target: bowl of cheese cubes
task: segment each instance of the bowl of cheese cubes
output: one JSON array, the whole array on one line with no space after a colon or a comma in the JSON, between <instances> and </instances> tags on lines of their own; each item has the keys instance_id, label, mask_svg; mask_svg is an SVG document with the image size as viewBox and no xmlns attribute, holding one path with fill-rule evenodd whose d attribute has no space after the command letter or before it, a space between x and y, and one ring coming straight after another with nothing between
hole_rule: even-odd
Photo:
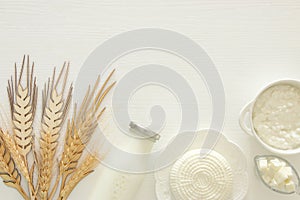
<instances>
[{"instance_id":1,"label":"bowl of cheese cubes","mask_svg":"<svg viewBox=\"0 0 300 200\"><path fill-rule=\"evenodd\" d=\"M261 180L267 187L276 192L283 194L295 194L295 193L299 194L299 185L300 181L299 176L297 172L293 166L286 160L280 157L273 155L269 156L265 155L261 156L256 156L254 159L256 167L257 173Z\"/></svg>"}]
</instances>

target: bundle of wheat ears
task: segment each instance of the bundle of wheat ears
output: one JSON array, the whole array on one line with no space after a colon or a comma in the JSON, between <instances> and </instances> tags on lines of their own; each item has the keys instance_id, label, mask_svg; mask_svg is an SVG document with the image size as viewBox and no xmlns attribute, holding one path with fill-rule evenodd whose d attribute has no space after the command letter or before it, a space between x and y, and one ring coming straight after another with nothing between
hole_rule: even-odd
<instances>
[{"instance_id":1,"label":"bundle of wheat ears","mask_svg":"<svg viewBox=\"0 0 300 200\"><path fill-rule=\"evenodd\" d=\"M57 77L55 69L51 78L49 78L42 92L42 108L41 119L38 123L38 127L34 127L34 123L37 109L38 93L38 89L34 72L34 63L29 63L29 56L24 57L19 73L15 63L15 75L9 80L7 89L11 113L11 125L10 130L0 129L0 175L6 185L16 189L22 196L26 200L50 200L55 199L66 200L72 191L79 182L93 171L100 161L99 155L90 153L86 154L86 146L89 142L105 109L101 104L104 98L116 82L109 84L111 78L115 70L113 70L103 84L99 88L100 80L99 76L94 86L88 88L83 101L78 107L74 104L74 113L70 118L68 113L71 104L73 86L68 86L69 63L65 63ZM62 152L57 152L60 145L63 146ZM65 137L61 145L59 138ZM67 123L66 127L64 132L63 125ZM37 140L35 136L39 136L39 140Z\"/></svg>"}]
</instances>

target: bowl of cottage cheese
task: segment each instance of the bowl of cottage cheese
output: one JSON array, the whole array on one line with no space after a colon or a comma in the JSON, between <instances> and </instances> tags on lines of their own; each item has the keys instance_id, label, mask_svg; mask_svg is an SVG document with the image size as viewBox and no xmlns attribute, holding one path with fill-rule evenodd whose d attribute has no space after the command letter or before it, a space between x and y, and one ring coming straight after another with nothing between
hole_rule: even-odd
<instances>
[{"instance_id":1,"label":"bowl of cottage cheese","mask_svg":"<svg viewBox=\"0 0 300 200\"><path fill-rule=\"evenodd\" d=\"M239 122L242 129L247 133L253 136L266 148L274 153L285 154L295 154L300 153L300 82L296 80L280 80L282 81L277 81L269 85L259 93L259 95L252 102L245 106L241 113Z\"/></svg>"}]
</instances>

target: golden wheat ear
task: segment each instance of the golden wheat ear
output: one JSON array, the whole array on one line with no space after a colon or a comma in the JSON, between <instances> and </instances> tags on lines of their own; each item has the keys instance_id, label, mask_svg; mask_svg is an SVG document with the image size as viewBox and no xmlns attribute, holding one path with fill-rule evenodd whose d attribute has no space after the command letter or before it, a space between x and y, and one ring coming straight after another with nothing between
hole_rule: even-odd
<instances>
[{"instance_id":1,"label":"golden wheat ear","mask_svg":"<svg viewBox=\"0 0 300 200\"><path fill-rule=\"evenodd\" d=\"M96 93L97 88L100 82L100 78L99 76L91 92L89 88L79 109L79 113L78 116L76 110L77 106L75 106L75 109L72 122L69 124L66 136L63 154L60 165L61 169L61 173L65 176L67 176L72 173L73 173L84 150L85 146L90 140L98 124L98 121L105 110L105 107L100 110L100 104L109 91L111 90L115 83L110 84L105 90L105 88L113 74L115 70L113 70L100 89L98 93ZM75 120L77 123L76 125Z\"/></svg>"},{"instance_id":2,"label":"golden wheat ear","mask_svg":"<svg viewBox=\"0 0 300 200\"><path fill-rule=\"evenodd\" d=\"M24 56L20 73L18 74L17 68L15 63L15 76L8 82L8 86L7 90L11 109L11 115L14 127L13 129L14 133L14 139L17 145L19 153L24 157L25 162L27 162L27 154L31 151L32 147L32 142L33 122L35 114L36 109L37 97L37 92L36 79L37 78L33 77L34 63L30 64L29 60L29 56L27 56L27 62L25 56ZM21 82L25 75L25 85ZM24 72L25 67L27 68L26 75Z\"/></svg>"},{"instance_id":3,"label":"golden wheat ear","mask_svg":"<svg viewBox=\"0 0 300 200\"><path fill-rule=\"evenodd\" d=\"M79 135L83 143L88 143L97 126L100 119L106 108L106 107L101 108L101 105L106 96L110 91L116 83L116 82L109 84L109 82L111 78L115 72L115 70L113 70L103 84L99 90L97 91L98 85L99 87L100 77L96 82L91 93L89 89L85 96L84 100L81 105L79 109L78 116L76 116L76 127L79 131Z\"/></svg>"},{"instance_id":4,"label":"golden wheat ear","mask_svg":"<svg viewBox=\"0 0 300 200\"><path fill-rule=\"evenodd\" d=\"M29 200L29 198L23 189L21 185L21 176L17 168L9 150L6 145L3 138L3 134L4 134L2 130L0 130L0 176L3 180L4 183L8 186L16 189L22 196L25 200Z\"/></svg>"},{"instance_id":5,"label":"golden wheat ear","mask_svg":"<svg viewBox=\"0 0 300 200\"><path fill-rule=\"evenodd\" d=\"M95 155L88 155L84 160L82 164L77 168L70 178L67 185L60 191L59 200L67 200L70 194L79 182L91 173L93 172L96 167L99 163L99 158Z\"/></svg>"},{"instance_id":6,"label":"golden wheat ear","mask_svg":"<svg viewBox=\"0 0 300 200\"><path fill-rule=\"evenodd\" d=\"M55 188L58 186L59 182L61 182L60 194L61 193L66 193L70 188L74 188L69 186L75 182L68 179L71 174L74 174L78 167L79 161L82 156L87 144L90 140L92 136L105 109L100 107L100 105L104 98L116 83L114 82L109 85L108 84L115 70L113 70L105 81L101 88L97 91L100 82L100 78L99 76L93 88L89 87L87 92L82 103L79 108L79 110L77 113L77 106L75 106L73 118L72 120L69 120L67 129L66 133L65 142L59 169L60 171L56 181ZM54 194L54 191L52 191L51 198ZM65 197L64 194L61 196ZM78 182L83 178L82 177ZM74 180L74 176L72 176Z\"/></svg>"},{"instance_id":7,"label":"golden wheat ear","mask_svg":"<svg viewBox=\"0 0 300 200\"><path fill-rule=\"evenodd\" d=\"M39 187L39 195L41 200L47 200L49 195L49 191L52 179L56 151L58 143L58 139L60 135L61 128L64 122L68 109L70 105L72 94L72 86L70 86L66 96L65 93L67 82L69 70L69 64L64 63L64 65L58 77L55 77L55 70L54 70L52 79L48 81L43 92L43 105L42 121L41 123L42 125L40 143L40 155L41 159L39 163L39 177L38 181Z\"/></svg>"},{"instance_id":8,"label":"golden wheat ear","mask_svg":"<svg viewBox=\"0 0 300 200\"><path fill-rule=\"evenodd\" d=\"M34 76L34 63L30 63L29 57L24 55L20 72L18 73L17 67L15 63L15 75L8 81L8 85L7 90L10 104L11 116L13 128L13 138L10 138L10 135L6 134L4 135L4 139L10 149L16 164L20 169L21 174L24 176L28 183L31 193L34 193L34 188L32 178L29 172L28 156L32 150L33 140L33 123L35 115L37 102L37 92L36 79Z\"/></svg>"}]
</instances>

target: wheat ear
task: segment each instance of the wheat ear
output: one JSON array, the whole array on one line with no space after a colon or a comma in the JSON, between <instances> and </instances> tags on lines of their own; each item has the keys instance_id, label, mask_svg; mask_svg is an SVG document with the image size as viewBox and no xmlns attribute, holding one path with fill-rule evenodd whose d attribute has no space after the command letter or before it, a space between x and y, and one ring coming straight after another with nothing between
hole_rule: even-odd
<instances>
[{"instance_id":1,"label":"wheat ear","mask_svg":"<svg viewBox=\"0 0 300 200\"><path fill-rule=\"evenodd\" d=\"M21 82L24 72L25 64L26 60L24 55L22 66L20 73L18 78L17 75L17 69L15 64L15 76L14 80L15 84L13 84L13 79L8 85L8 94L11 106L11 113L14 126L14 139L16 142L19 152L23 156L25 161L27 161L26 157L32 148L32 135L33 129L32 127L35 114L37 97L37 93L36 80L33 76L34 62L30 70L29 57L27 55L27 65L26 82L26 86L23 86Z\"/></svg>"},{"instance_id":2,"label":"wheat ear","mask_svg":"<svg viewBox=\"0 0 300 200\"><path fill-rule=\"evenodd\" d=\"M66 133L65 142L64 148L61 160L59 166L59 172L55 182L54 186L50 195L49 199L52 199L55 194L57 188L61 178L62 178L61 185L61 190L63 186L64 186L67 179L70 174L74 172L78 164L78 162L85 148L85 146L82 142L79 136L74 124L74 120L73 119L71 123L69 120Z\"/></svg>"},{"instance_id":3,"label":"wheat ear","mask_svg":"<svg viewBox=\"0 0 300 200\"><path fill-rule=\"evenodd\" d=\"M22 196L25 200L29 200L29 198L23 189L21 185L21 176L19 172L11 155L11 153L7 147L2 136L3 136L3 133L1 129L0 132L0 176L3 180L4 183L8 186L16 189Z\"/></svg>"},{"instance_id":4,"label":"wheat ear","mask_svg":"<svg viewBox=\"0 0 300 200\"><path fill-rule=\"evenodd\" d=\"M65 63L57 79L57 81L55 77L55 69L53 75L50 87L50 80L48 84L43 93L43 105L42 128L41 133L40 146L41 160L39 168L39 193L41 200L47 200L52 178L54 163L54 159L60 134L61 127L63 123L69 107L71 99L72 89L71 85L65 101L63 98L67 80L69 68L69 63L67 67ZM58 95L57 88L60 82L64 73L64 77L62 85L62 91Z\"/></svg>"},{"instance_id":5,"label":"wheat ear","mask_svg":"<svg viewBox=\"0 0 300 200\"><path fill-rule=\"evenodd\" d=\"M34 62L30 67L29 56L27 56L27 62L26 60L26 56L24 55L20 72L18 77L17 67L15 63L15 77L8 81L8 85L7 89L11 110L11 114L13 125L13 137L15 144L11 145L18 147L13 152L16 163L21 169L21 172L25 177L28 182L32 196L35 192L32 179L29 174L27 155L31 152L32 148L33 138L33 122L35 114L37 101L37 93L36 78L33 76ZM23 76L26 76L25 87L22 83L22 80ZM26 64L26 75L24 75L24 69ZM21 163L21 158L23 160ZM6 139L9 141L9 138Z\"/></svg>"},{"instance_id":6,"label":"wheat ear","mask_svg":"<svg viewBox=\"0 0 300 200\"><path fill-rule=\"evenodd\" d=\"M17 168L18 168L20 172L27 181L30 182L31 180L29 172L27 167L22 156L19 151L17 146L11 135L10 136L7 132L1 131L1 136L6 145L6 146L10 152L12 157L13 158Z\"/></svg>"},{"instance_id":7,"label":"wheat ear","mask_svg":"<svg viewBox=\"0 0 300 200\"><path fill-rule=\"evenodd\" d=\"M100 108L101 104L106 96L113 87L114 86L116 82L114 82L108 86L107 85L115 71L114 69L109 75L102 86L96 94L96 90L99 84L99 77L91 93L88 89L88 91L82 104L80 107L78 116L76 116L76 122L77 128L79 131L79 135L84 144L88 143L98 124L99 120L106 108Z\"/></svg>"},{"instance_id":8,"label":"wheat ear","mask_svg":"<svg viewBox=\"0 0 300 200\"><path fill-rule=\"evenodd\" d=\"M100 81L100 78L98 78L94 86L92 91L88 90L87 94L86 94L83 102L80 107L78 117L75 110L73 118L77 121L78 125L74 124L74 119L71 127L70 125L70 130L67 136L61 164L62 164L62 174L68 175L73 172L76 167L77 167L78 161L82 155L85 146L89 141L97 126L100 118L105 110L105 107L100 110L100 104L108 93L112 88L114 86L115 82L110 85L105 89L108 82L114 73L114 69L100 89L97 94L96 91ZM68 156L68 152L72 152L71 156Z\"/></svg>"},{"instance_id":9,"label":"wheat ear","mask_svg":"<svg viewBox=\"0 0 300 200\"><path fill-rule=\"evenodd\" d=\"M99 113L99 106L97 110L91 110L95 107L94 105L90 106L90 102L94 102L98 103L99 100L102 101L106 95L111 89L115 83L113 83L107 88L103 94L102 93L103 98L100 98L99 93L97 95L98 101L93 100L95 92L99 84L100 79L98 78L91 93L89 89L85 96L79 112L79 116L76 115L76 110L75 110L72 122L71 124L70 122L67 130L64 149L60 165L61 167L61 174L67 176L73 172L77 166L78 162L81 157L86 144L87 144L95 130L98 124L98 121L105 110L104 107ZM114 71L113 71L106 80L103 86L101 87L100 91L103 91L106 85L110 79ZM75 125L74 119L76 119L79 125Z\"/></svg>"},{"instance_id":10,"label":"wheat ear","mask_svg":"<svg viewBox=\"0 0 300 200\"><path fill-rule=\"evenodd\" d=\"M98 156L92 155L88 155L84 160L82 164L76 169L74 173L70 178L66 185L60 193L58 200L67 200L67 199L72 191L80 181L86 177L88 175L93 172L96 167L99 163L99 158L96 157Z\"/></svg>"},{"instance_id":11,"label":"wheat ear","mask_svg":"<svg viewBox=\"0 0 300 200\"><path fill-rule=\"evenodd\" d=\"M78 134L78 130L76 128L73 120L72 122L68 122L68 126L65 141L64 152L63 150L62 158L60 164L60 172L63 177L62 185L64 185L66 179L69 174L73 173L77 166L79 160L85 148L85 145L81 140Z\"/></svg>"},{"instance_id":12,"label":"wheat ear","mask_svg":"<svg viewBox=\"0 0 300 200\"><path fill-rule=\"evenodd\" d=\"M64 188L68 176L74 172L83 153L86 144L88 143L98 124L98 121L102 115L105 110L105 106L101 111L100 109L100 105L104 98L112 88L114 86L115 82L110 85L105 89L106 86L113 74L115 70L113 70L108 77L97 94L96 91L99 85L100 81L100 77L99 76L91 92L89 88L80 107L78 117L76 113L77 106L75 105L73 120L69 121L66 133L65 143L59 169L59 174L57 178L53 189L50 196L52 198L59 183L60 178L62 178L60 192ZM76 126L75 120L80 124Z\"/></svg>"}]
</instances>

